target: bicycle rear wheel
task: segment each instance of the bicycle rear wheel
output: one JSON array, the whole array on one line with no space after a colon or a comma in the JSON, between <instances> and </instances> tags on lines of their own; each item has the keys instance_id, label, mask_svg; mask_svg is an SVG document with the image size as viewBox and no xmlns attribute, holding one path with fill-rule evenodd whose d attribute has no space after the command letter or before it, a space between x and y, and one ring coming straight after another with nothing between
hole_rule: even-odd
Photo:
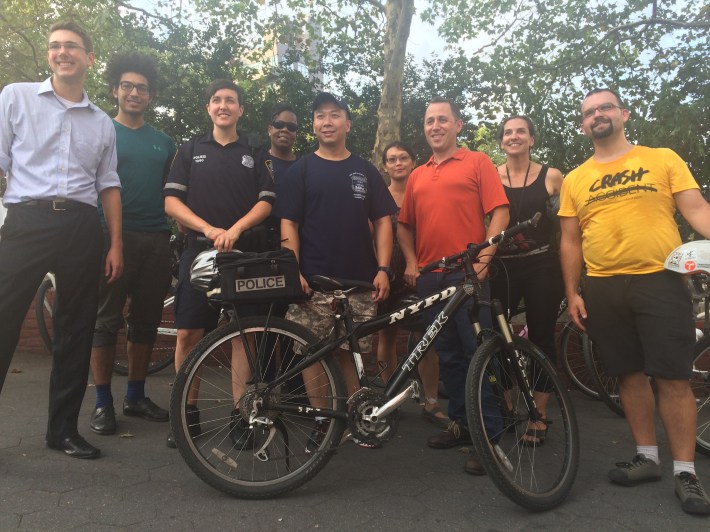
<instances>
[{"instance_id":1,"label":"bicycle rear wheel","mask_svg":"<svg viewBox=\"0 0 710 532\"><path fill-rule=\"evenodd\" d=\"M710 336L703 336L696 344L694 350L694 357L693 374L690 381L692 390L694 394L697 408L697 416L696 450L702 454L710 456Z\"/></svg>"},{"instance_id":2,"label":"bicycle rear wheel","mask_svg":"<svg viewBox=\"0 0 710 532\"><path fill-rule=\"evenodd\" d=\"M590 338L584 334L584 348L585 360L588 367L590 375L600 399L608 406L610 410L621 417L625 417L619 394L618 379L607 374Z\"/></svg>"},{"instance_id":3,"label":"bicycle rear wheel","mask_svg":"<svg viewBox=\"0 0 710 532\"><path fill-rule=\"evenodd\" d=\"M566 374L574 386L581 392L590 397L598 399L600 394L594 389L593 381L584 355L583 340L585 333L581 332L571 321L564 325L563 331L560 337L560 344L562 355L562 363Z\"/></svg>"},{"instance_id":4,"label":"bicycle rear wheel","mask_svg":"<svg viewBox=\"0 0 710 532\"><path fill-rule=\"evenodd\" d=\"M148 375L156 373L172 365L174 361L177 331L175 326L173 310L174 296L171 295L164 300L163 318L158 329L150 360L147 371ZM116 354L113 367L113 372L118 375L128 375L128 362L125 330L125 326L118 334L116 349Z\"/></svg>"},{"instance_id":5,"label":"bicycle rear wheel","mask_svg":"<svg viewBox=\"0 0 710 532\"><path fill-rule=\"evenodd\" d=\"M35 313L38 332L48 352L51 354L52 350L52 334L55 293L55 289L54 278L52 274L48 274L43 280L38 289L35 298Z\"/></svg>"},{"instance_id":6,"label":"bicycle rear wheel","mask_svg":"<svg viewBox=\"0 0 710 532\"><path fill-rule=\"evenodd\" d=\"M252 317L222 326L208 335L194 348L178 373L173 388L170 405L171 425L178 449L188 465L196 475L208 484L231 495L243 498L268 498L290 491L308 481L324 467L340 442L345 427L347 414L345 389L336 362L329 359L321 360L267 393L262 392L273 379L301 360L301 354L318 340L305 328L280 318L270 318L267 326L265 317ZM239 410L234 410L233 383L245 383L247 390L238 402ZM342 416L317 419L319 408L339 412ZM245 354L233 356L233 348L245 347ZM245 356L253 370L246 369L241 357ZM187 406L196 405L199 409L199 416Z\"/></svg>"},{"instance_id":7,"label":"bicycle rear wheel","mask_svg":"<svg viewBox=\"0 0 710 532\"><path fill-rule=\"evenodd\" d=\"M526 382L522 384L513 370L514 361L507 361L505 347L500 337L489 338L478 348L469 367L466 384L466 402L469 426L475 448L487 473L502 493L521 506L536 511L546 510L556 507L567 497L575 480L579 459L579 438L576 418L568 391L543 353L528 340L515 336L514 347L524 367ZM530 416L524 398L524 388L550 392L545 415L550 428L543 444L533 445L524 443L522 438L527 429Z\"/></svg>"}]
</instances>

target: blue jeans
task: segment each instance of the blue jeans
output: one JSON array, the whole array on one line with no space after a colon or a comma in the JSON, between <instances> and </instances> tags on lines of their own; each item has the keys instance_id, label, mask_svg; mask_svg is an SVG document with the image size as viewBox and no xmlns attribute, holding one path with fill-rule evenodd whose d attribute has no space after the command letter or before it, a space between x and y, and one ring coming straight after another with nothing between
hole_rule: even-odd
<instances>
[{"instance_id":1,"label":"blue jeans","mask_svg":"<svg viewBox=\"0 0 710 532\"><path fill-rule=\"evenodd\" d=\"M469 299L446 324L439 334L434 344L439 357L440 377L449 396L448 415L450 419L460 421L467 425L467 419L465 407L465 385L469 364L477 347L477 339L469 319L469 309L473 307L473 300ZM419 297L425 297L442 289L462 282L464 274L460 272L449 274L440 272L423 273L417 280L417 290ZM433 305L424 311L427 325L433 321L437 313L442 310L445 302ZM478 316L483 328L492 328L492 318L488 308L482 308ZM489 299L489 288L487 280L483 285L482 298ZM493 401L484 401L484 409L494 408ZM501 413L497 410L491 417L499 417Z\"/></svg>"}]
</instances>

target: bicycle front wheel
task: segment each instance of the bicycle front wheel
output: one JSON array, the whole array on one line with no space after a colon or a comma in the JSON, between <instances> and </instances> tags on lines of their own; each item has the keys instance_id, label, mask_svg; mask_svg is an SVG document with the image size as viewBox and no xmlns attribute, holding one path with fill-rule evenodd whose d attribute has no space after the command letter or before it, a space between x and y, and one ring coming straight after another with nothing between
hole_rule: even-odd
<instances>
[{"instance_id":1,"label":"bicycle front wheel","mask_svg":"<svg viewBox=\"0 0 710 532\"><path fill-rule=\"evenodd\" d=\"M307 329L283 319L261 317L251 317L228 323L209 334L194 348L178 373L172 391L170 407L171 425L177 446L185 461L197 476L210 485L231 495L243 498L268 498L290 491L311 479L325 466L341 439L347 418L345 390L336 362L327 358L316 362L277 387L268 384L299 362L307 351L317 340Z\"/></svg>"},{"instance_id":2,"label":"bicycle front wheel","mask_svg":"<svg viewBox=\"0 0 710 532\"><path fill-rule=\"evenodd\" d=\"M534 511L548 510L557 506L567 497L575 480L579 459L579 437L576 419L569 393L545 355L528 340L515 336L513 340L518 360L509 360L501 337L488 338L477 350L469 367L466 384L466 401L468 421L475 449L487 473L502 493L521 506ZM524 399L529 390L547 393L545 415L549 428L543 443L533 444L524 440L531 414ZM517 373L513 370L514 364L520 364L524 375L523 383L519 381Z\"/></svg>"},{"instance_id":3,"label":"bicycle front wheel","mask_svg":"<svg viewBox=\"0 0 710 532\"><path fill-rule=\"evenodd\" d=\"M710 456L710 336L704 336L695 344L694 355L693 373L690 381L696 404L697 410L696 450L702 454Z\"/></svg>"}]
</instances>

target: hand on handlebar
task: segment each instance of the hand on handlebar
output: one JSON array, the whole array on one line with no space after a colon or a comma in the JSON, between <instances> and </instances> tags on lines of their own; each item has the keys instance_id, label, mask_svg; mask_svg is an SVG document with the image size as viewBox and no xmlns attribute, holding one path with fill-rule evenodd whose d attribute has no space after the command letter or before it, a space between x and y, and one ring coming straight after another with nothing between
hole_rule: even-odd
<instances>
[{"instance_id":1,"label":"hand on handlebar","mask_svg":"<svg viewBox=\"0 0 710 532\"><path fill-rule=\"evenodd\" d=\"M413 263L407 263L406 268L404 274L404 281L408 286L416 288L416 279L419 277L420 273L417 263L415 262Z\"/></svg>"}]
</instances>

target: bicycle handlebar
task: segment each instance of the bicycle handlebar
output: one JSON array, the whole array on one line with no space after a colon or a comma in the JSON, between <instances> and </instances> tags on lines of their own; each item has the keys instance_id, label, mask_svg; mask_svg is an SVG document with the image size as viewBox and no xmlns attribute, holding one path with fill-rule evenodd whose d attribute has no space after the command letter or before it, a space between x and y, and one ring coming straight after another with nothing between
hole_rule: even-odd
<instances>
[{"instance_id":1,"label":"bicycle handlebar","mask_svg":"<svg viewBox=\"0 0 710 532\"><path fill-rule=\"evenodd\" d=\"M468 243L466 250L458 253L427 264L420 269L420 273L425 273L438 269L449 268L453 264L468 256L472 259L476 257L480 251L490 246L498 244L501 240L514 236L529 227L536 227L542 215L539 211L532 218L516 225L498 234L479 244Z\"/></svg>"}]
</instances>

